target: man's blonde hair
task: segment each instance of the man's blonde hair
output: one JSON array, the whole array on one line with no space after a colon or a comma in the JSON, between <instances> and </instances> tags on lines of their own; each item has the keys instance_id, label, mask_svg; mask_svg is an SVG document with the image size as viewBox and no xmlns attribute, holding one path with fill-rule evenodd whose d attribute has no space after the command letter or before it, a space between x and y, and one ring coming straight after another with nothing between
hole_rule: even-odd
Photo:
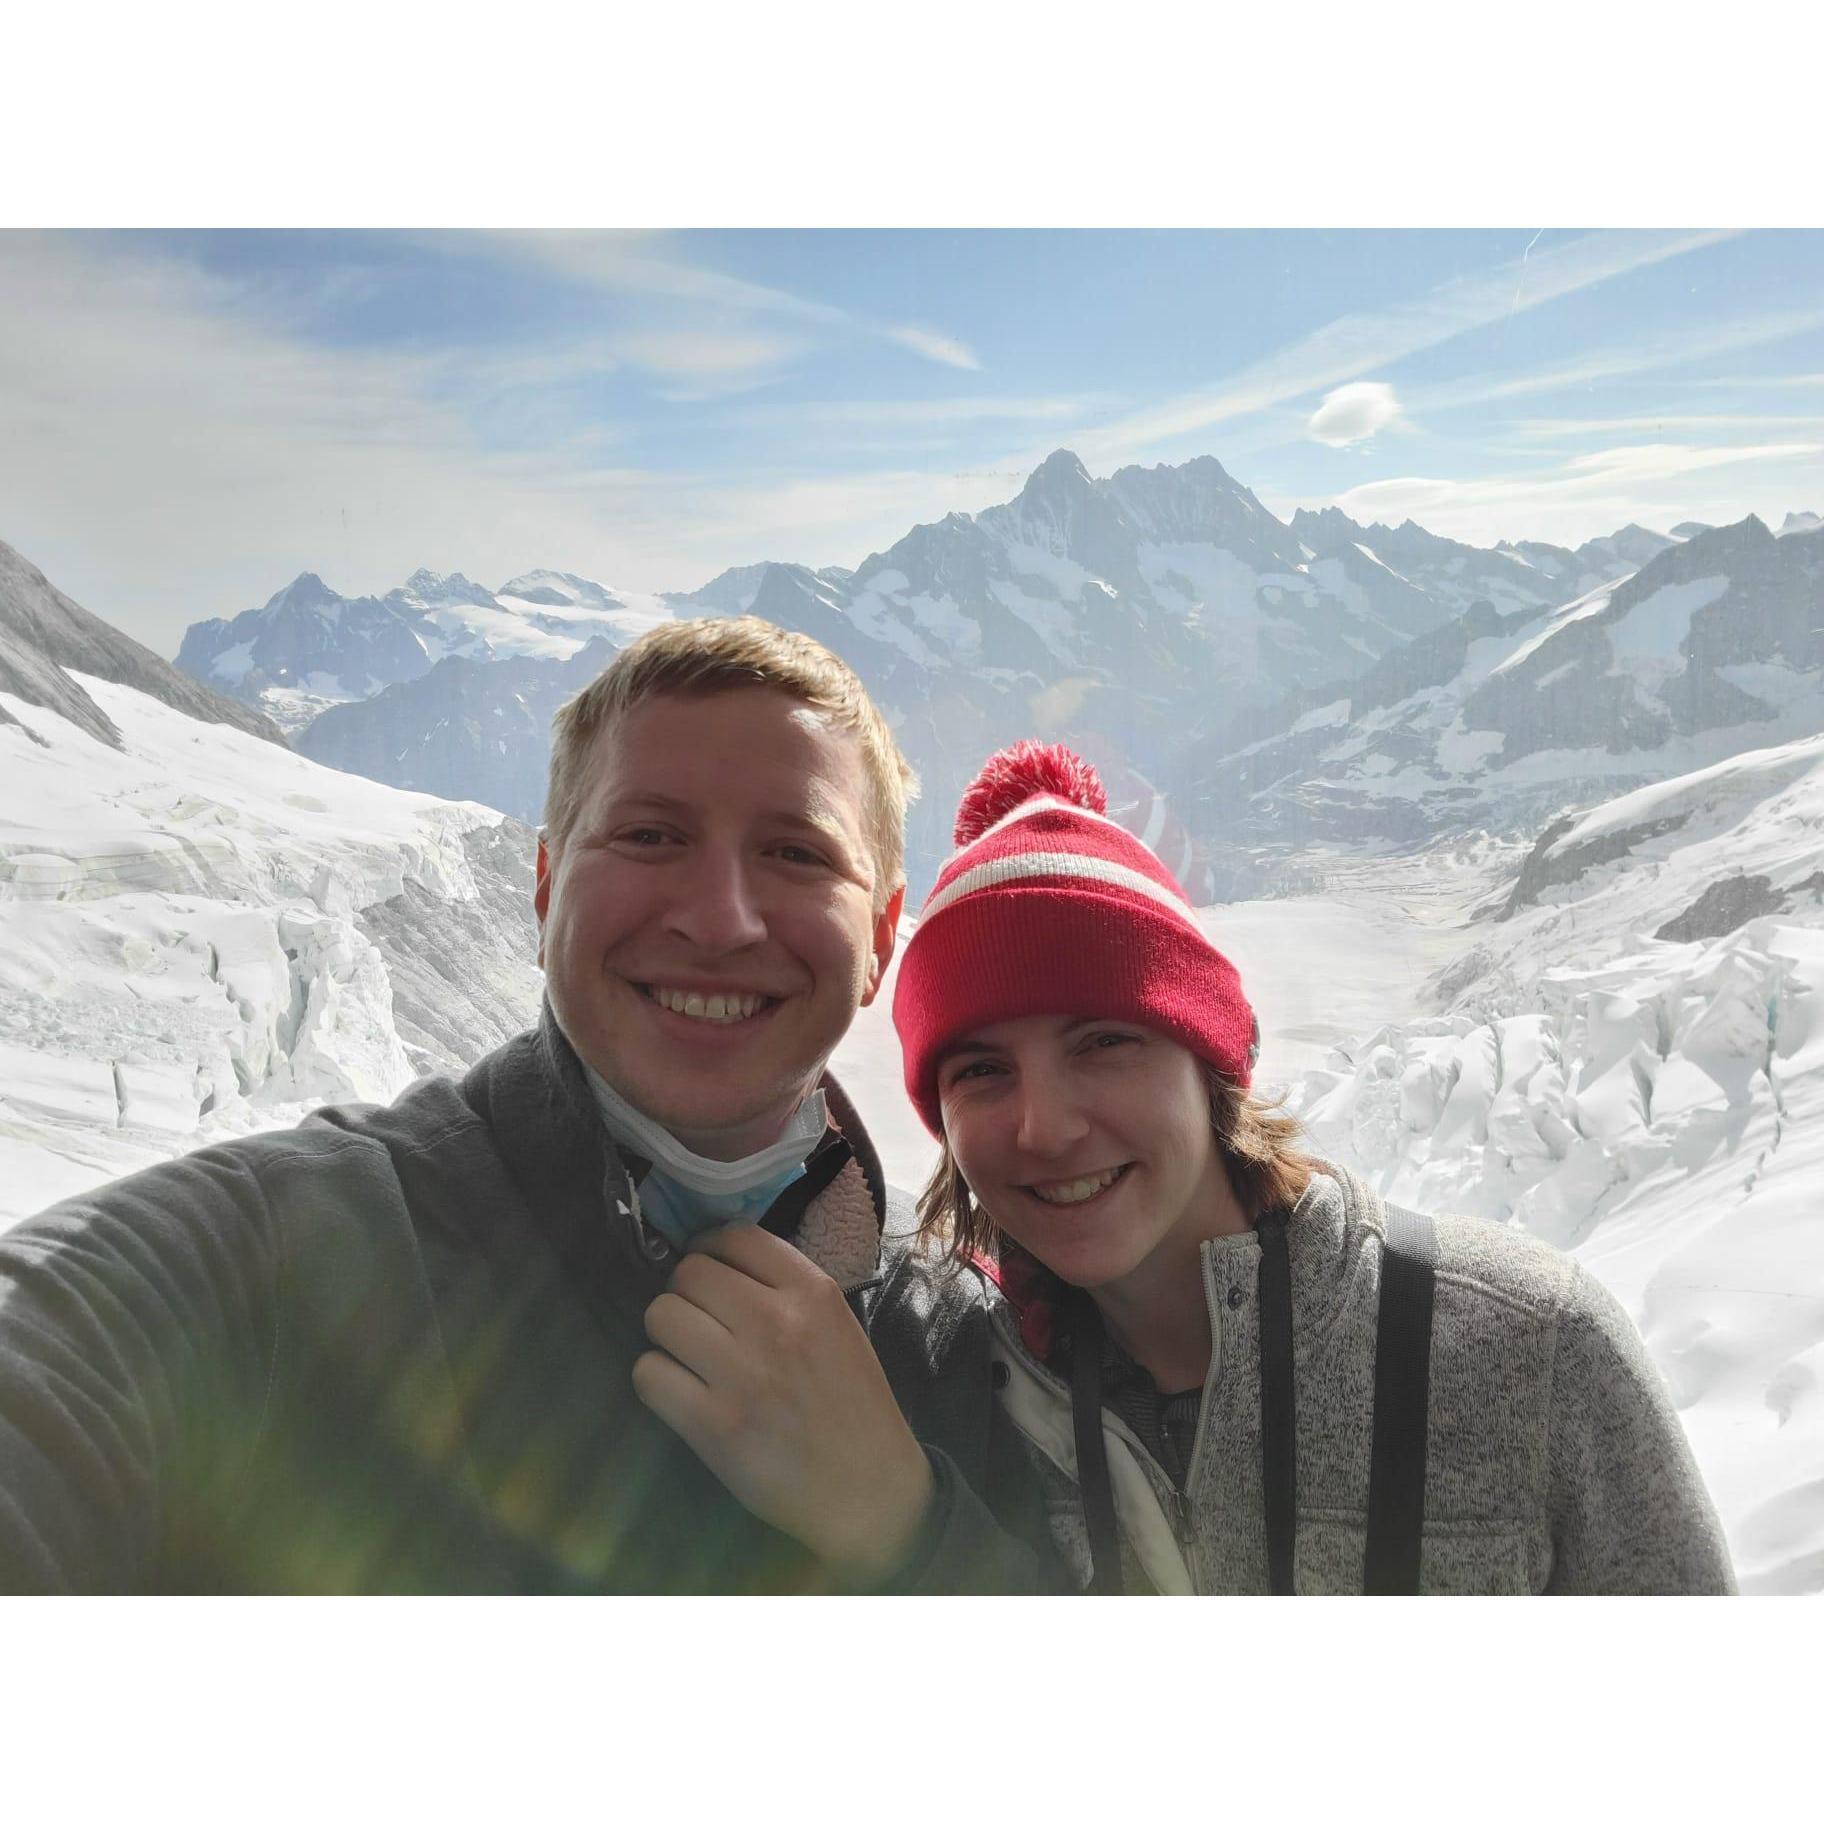
<instances>
[{"instance_id":1,"label":"man's blonde hair","mask_svg":"<svg viewBox=\"0 0 1824 1824\"><path fill-rule=\"evenodd\" d=\"M1301 1125L1279 1105L1284 1097L1268 1100L1238 1088L1207 1063L1200 1063L1219 1153L1234 1194L1251 1223L1273 1209L1291 1210L1305 1191L1317 1162L1300 1148ZM968 1187L946 1136L940 1136L940 1157L917 1203L919 1245L923 1251L939 1250L952 1264L998 1252L999 1231Z\"/></svg>"},{"instance_id":2,"label":"man's blonde hair","mask_svg":"<svg viewBox=\"0 0 1824 1824\"><path fill-rule=\"evenodd\" d=\"M575 827L589 783L590 757L602 733L636 706L660 695L701 696L735 688L771 688L825 714L835 726L853 731L859 737L868 789L864 823L877 874L873 901L877 913L904 879L905 807L917 795L918 782L885 720L856 674L818 641L753 616L666 622L637 638L554 716L545 816L546 845L555 859Z\"/></svg>"}]
</instances>

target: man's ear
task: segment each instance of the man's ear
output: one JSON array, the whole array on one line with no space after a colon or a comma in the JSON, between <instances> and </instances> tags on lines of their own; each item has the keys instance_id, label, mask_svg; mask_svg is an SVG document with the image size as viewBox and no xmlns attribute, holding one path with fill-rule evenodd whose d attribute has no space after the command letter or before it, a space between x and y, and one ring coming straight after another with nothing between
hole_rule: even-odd
<instances>
[{"instance_id":1,"label":"man's ear","mask_svg":"<svg viewBox=\"0 0 1824 1824\"><path fill-rule=\"evenodd\" d=\"M539 940L537 960L539 968L544 968L544 934L551 888L551 868L545 836L541 830L537 837L534 907L539 929Z\"/></svg>"},{"instance_id":2,"label":"man's ear","mask_svg":"<svg viewBox=\"0 0 1824 1824\"><path fill-rule=\"evenodd\" d=\"M905 895L903 882L892 895L875 923L867 985L858 1005L865 1008L870 1005L877 996L895 948L898 925Z\"/></svg>"}]
</instances>

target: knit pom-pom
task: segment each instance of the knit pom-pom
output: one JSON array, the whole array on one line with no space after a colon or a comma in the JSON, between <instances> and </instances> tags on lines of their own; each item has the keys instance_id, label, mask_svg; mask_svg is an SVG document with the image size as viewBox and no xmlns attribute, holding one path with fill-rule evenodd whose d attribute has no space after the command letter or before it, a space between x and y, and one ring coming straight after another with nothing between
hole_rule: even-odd
<instances>
[{"instance_id":1,"label":"knit pom-pom","mask_svg":"<svg viewBox=\"0 0 1824 1824\"><path fill-rule=\"evenodd\" d=\"M1031 798L1041 795L1055 796L1100 814L1106 811L1108 796L1094 768L1066 746L1023 740L992 755L960 800L953 837L958 848L973 841L1006 815Z\"/></svg>"}]
</instances>

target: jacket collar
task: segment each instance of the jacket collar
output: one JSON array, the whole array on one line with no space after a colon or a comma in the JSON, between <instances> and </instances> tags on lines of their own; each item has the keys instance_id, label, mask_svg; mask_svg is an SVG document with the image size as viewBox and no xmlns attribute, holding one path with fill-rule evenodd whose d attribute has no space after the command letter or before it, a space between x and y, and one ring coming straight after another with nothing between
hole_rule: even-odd
<instances>
[{"instance_id":1,"label":"jacket collar","mask_svg":"<svg viewBox=\"0 0 1824 1824\"><path fill-rule=\"evenodd\" d=\"M644 1262L648 1271L639 1277L661 1282L675 1260L672 1250L638 1217L637 1182L647 1163L621 1153L602 1122L580 1060L559 1026L547 996L537 1028L482 1060L463 1078L462 1095L489 1124L512 1174L533 1210L561 1230L600 1224L603 1216L621 1263ZM877 1153L851 1101L827 1072L822 1081L832 1128L851 1155L819 1195L777 1230L847 1287L859 1284L877 1272L886 1212L885 1182Z\"/></svg>"}]
</instances>

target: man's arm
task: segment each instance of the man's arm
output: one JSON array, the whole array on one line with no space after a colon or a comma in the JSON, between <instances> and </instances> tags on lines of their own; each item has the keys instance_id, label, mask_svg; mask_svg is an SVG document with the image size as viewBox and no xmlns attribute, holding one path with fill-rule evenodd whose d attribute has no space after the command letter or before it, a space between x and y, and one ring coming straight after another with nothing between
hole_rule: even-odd
<instances>
[{"instance_id":1,"label":"man's arm","mask_svg":"<svg viewBox=\"0 0 1824 1824\"><path fill-rule=\"evenodd\" d=\"M257 1225L209 1220L258 1194L244 1165L225 1150L161 1165L59 1206L0 1235L0 1592L130 1592L155 1587L173 1546L181 1547L185 1516L226 1495L221 1472L238 1467L237 1447L257 1415L226 1394L220 1372L223 1353L246 1357L245 1394L256 1402L264 1392L269 1316L250 1295L246 1252L263 1244Z\"/></svg>"},{"instance_id":2,"label":"man's arm","mask_svg":"<svg viewBox=\"0 0 1824 1824\"><path fill-rule=\"evenodd\" d=\"M1735 1584L1723 1531L1662 1378L1625 1310L1608 1290L1578 1266L1560 1320L1552 1384L1548 1476L1555 1559L1548 1594L1734 1594Z\"/></svg>"}]
</instances>

